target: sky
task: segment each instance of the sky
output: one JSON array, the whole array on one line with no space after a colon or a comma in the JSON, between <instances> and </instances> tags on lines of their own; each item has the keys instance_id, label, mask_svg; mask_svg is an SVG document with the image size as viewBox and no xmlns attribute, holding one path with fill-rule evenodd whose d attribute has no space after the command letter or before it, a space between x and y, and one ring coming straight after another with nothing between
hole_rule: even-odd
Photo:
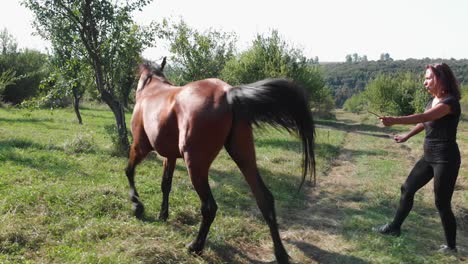
<instances>
[{"instance_id":1,"label":"sky","mask_svg":"<svg viewBox=\"0 0 468 264\"><path fill-rule=\"evenodd\" d=\"M155 0L142 11L134 14L134 18L139 24L146 25L153 21L161 21L164 17L176 22L182 19L191 27L203 32L210 29L226 32L234 32L238 37L238 46L240 51L249 47L257 34L269 35L272 30L278 30L281 38L294 48L301 49L306 57L312 58L318 57L320 62L336 62L345 61L346 55L356 53L360 56L366 55L369 60L379 60L381 53L387 53L395 60L431 58L456 59L468 59L468 0L291 0L287 1L271 0ZM0 30L6 29L15 37L21 48L30 48L45 51L49 44L34 34L31 25L33 14L27 9L19 4L20 0L2 0L0 4ZM168 55L167 45L158 42L158 47L146 50L143 54L146 58L155 60Z\"/></svg>"}]
</instances>

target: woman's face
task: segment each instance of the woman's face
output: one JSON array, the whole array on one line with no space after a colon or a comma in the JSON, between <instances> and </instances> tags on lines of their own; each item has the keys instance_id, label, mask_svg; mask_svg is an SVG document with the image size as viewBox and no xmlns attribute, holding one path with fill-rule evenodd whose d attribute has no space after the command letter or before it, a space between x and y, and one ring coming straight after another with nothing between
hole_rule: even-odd
<instances>
[{"instance_id":1,"label":"woman's face","mask_svg":"<svg viewBox=\"0 0 468 264\"><path fill-rule=\"evenodd\" d=\"M424 85L428 91L431 95L436 96L437 94L437 84L434 73L433 73L432 69L428 68L426 71Z\"/></svg>"}]
</instances>

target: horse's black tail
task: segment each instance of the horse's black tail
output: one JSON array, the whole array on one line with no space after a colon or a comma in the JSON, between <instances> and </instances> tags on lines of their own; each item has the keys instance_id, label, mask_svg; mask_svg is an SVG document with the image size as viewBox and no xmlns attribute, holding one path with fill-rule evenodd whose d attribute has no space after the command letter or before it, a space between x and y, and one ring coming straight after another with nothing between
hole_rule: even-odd
<instances>
[{"instance_id":1,"label":"horse's black tail","mask_svg":"<svg viewBox=\"0 0 468 264\"><path fill-rule=\"evenodd\" d=\"M299 189L301 188L309 171L311 177L314 176L314 186L316 182L314 146L314 138L315 134L314 123L305 90L303 88L291 81L283 79L267 79L250 84L237 86L231 89L227 95L227 99L233 110L235 119L241 119L257 125L260 123L265 122L273 126L280 126L291 132L293 131L298 133L301 139L303 147L303 177Z\"/></svg>"}]
</instances>

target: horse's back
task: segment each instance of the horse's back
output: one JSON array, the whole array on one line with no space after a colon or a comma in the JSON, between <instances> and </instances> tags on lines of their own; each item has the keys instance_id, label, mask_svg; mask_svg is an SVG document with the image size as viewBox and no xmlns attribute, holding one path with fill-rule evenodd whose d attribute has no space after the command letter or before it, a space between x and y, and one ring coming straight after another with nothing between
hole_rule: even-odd
<instances>
[{"instance_id":1,"label":"horse's back","mask_svg":"<svg viewBox=\"0 0 468 264\"><path fill-rule=\"evenodd\" d=\"M215 110L228 104L225 99L227 91L233 87L221 80L214 78L210 78L189 83L184 86L182 86L180 91L177 96L177 101L182 104L189 107L202 108L212 108Z\"/></svg>"}]
</instances>

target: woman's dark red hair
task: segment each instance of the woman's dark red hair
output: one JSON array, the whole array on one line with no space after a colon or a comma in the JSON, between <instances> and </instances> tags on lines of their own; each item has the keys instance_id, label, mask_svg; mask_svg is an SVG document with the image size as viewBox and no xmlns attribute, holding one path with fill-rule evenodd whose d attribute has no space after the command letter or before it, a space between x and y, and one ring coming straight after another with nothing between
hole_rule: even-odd
<instances>
[{"instance_id":1,"label":"woman's dark red hair","mask_svg":"<svg viewBox=\"0 0 468 264\"><path fill-rule=\"evenodd\" d=\"M436 78L437 82L441 84L441 92L444 94L449 94L459 99L461 98L461 94L458 80L457 80L450 67L445 63L439 63L441 64L428 65L427 64L426 69L431 69L431 70L434 74Z\"/></svg>"}]
</instances>

